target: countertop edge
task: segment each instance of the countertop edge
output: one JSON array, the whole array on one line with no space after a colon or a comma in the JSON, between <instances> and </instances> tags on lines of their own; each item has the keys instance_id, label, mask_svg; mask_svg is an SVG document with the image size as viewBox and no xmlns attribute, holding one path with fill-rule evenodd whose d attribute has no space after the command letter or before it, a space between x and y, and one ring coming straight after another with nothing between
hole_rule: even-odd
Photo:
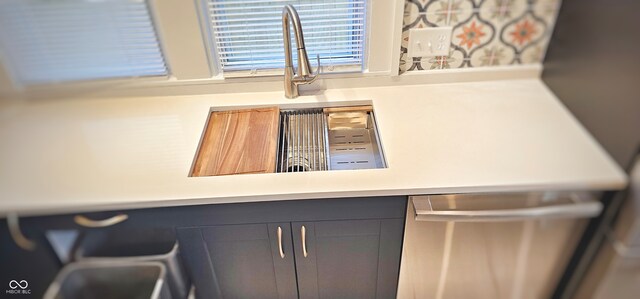
<instances>
[{"instance_id":1,"label":"countertop edge","mask_svg":"<svg viewBox=\"0 0 640 299\"><path fill-rule=\"evenodd\" d=\"M396 190L365 190L321 192L286 194L276 194L260 196L243 196L220 198L196 198L174 199L164 199L152 201L135 201L85 205L71 204L54 207L42 207L37 209L18 207L0 211L0 219L6 218L10 214L14 213L21 217L51 216L78 213L86 213L108 211L121 211L139 209L220 204L235 204L259 202L324 199L329 198L337 199L346 198L390 196L404 196L471 193L533 192L554 191L611 191L624 189L628 183L626 175L622 174L619 179L606 182L566 182L554 184L536 184L481 186L462 186L431 188L419 188Z\"/></svg>"}]
</instances>

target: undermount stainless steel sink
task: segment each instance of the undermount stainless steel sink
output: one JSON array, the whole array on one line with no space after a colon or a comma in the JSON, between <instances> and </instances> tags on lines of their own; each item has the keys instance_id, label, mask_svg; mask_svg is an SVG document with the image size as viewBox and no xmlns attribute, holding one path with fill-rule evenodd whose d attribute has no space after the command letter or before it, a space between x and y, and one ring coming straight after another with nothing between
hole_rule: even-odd
<instances>
[{"instance_id":1,"label":"undermount stainless steel sink","mask_svg":"<svg viewBox=\"0 0 640 299\"><path fill-rule=\"evenodd\" d=\"M280 133L278 145L278 152L276 172L299 172L333 170L386 168L374 114L370 106L355 106L351 107L300 109L281 110L280 115Z\"/></svg>"}]
</instances>

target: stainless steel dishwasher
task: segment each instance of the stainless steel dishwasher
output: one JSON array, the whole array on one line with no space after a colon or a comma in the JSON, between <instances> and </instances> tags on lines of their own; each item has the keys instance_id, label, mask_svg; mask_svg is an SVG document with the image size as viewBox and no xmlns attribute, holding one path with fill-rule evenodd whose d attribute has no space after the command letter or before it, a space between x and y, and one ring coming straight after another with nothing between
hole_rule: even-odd
<instances>
[{"instance_id":1,"label":"stainless steel dishwasher","mask_svg":"<svg viewBox=\"0 0 640 299\"><path fill-rule=\"evenodd\" d=\"M544 192L538 193L459 194L410 197L408 209L398 292L398 298L492 298L549 298L580 237L589 218L597 216L602 210L602 204L586 193L564 192Z\"/></svg>"}]
</instances>

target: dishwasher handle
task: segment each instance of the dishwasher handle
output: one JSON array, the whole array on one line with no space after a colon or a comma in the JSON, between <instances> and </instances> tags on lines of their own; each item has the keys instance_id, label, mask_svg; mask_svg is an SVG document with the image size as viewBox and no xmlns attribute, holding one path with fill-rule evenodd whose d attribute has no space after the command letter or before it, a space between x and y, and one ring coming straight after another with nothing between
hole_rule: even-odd
<instances>
[{"instance_id":1,"label":"dishwasher handle","mask_svg":"<svg viewBox=\"0 0 640 299\"><path fill-rule=\"evenodd\" d=\"M518 208L500 209L474 210L455 209L447 210L438 210L434 209L429 196L416 196L411 198L415 209L415 221L444 221L467 222L485 222L516 221L565 218L590 218L599 215L603 208L602 203L585 194L580 195L572 194L570 203Z\"/></svg>"}]
</instances>

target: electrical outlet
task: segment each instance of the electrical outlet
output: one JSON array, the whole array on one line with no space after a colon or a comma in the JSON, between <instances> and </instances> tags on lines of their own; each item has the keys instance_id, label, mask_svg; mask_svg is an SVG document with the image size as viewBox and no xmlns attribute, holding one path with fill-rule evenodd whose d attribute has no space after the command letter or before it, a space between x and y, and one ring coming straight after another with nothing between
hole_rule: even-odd
<instances>
[{"instance_id":1,"label":"electrical outlet","mask_svg":"<svg viewBox=\"0 0 640 299\"><path fill-rule=\"evenodd\" d=\"M448 56L449 52L449 49L451 41L452 27L435 27L431 28L410 29L408 45L408 56L412 57Z\"/></svg>"}]
</instances>

